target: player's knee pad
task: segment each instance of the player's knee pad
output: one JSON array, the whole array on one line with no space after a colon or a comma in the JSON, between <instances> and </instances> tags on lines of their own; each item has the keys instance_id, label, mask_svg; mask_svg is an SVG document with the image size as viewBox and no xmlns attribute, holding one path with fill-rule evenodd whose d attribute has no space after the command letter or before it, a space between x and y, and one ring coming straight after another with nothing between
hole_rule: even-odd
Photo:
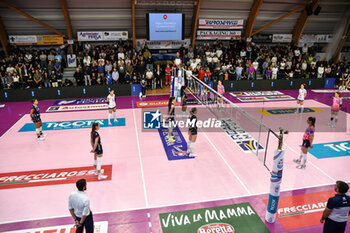
<instances>
[{"instance_id":1,"label":"player's knee pad","mask_svg":"<svg viewBox=\"0 0 350 233\"><path fill-rule=\"evenodd\" d=\"M307 158L307 153L302 153L303 158L306 162Z\"/></svg>"},{"instance_id":2,"label":"player's knee pad","mask_svg":"<svg viewBox=\"0 0 350 233\"><path fill-rule=\"evenodd\" d=\"M36 130L35 130L38 135L40 132L40 128L36 128Z\"/></svg>"},{"instance_id":3,"label":"player's knee pad","mask_svg":"<svg viewBox=\"0 0 350 233\"><path fill-rule=\"evenodd\" d=\"M97 157L97 165L96 166L97 170L101 170L102 157Z\"/></svg>"},{"instance_id":4,"label":"player's knee pad","mask_svg":"<svg viewBox=\"0 0 350 233\"><path fill-rule=\"evenodd\" d=\"M338 115L336 115L334 116L335 120L338 120Z\"/></svg>"}]
</instances>

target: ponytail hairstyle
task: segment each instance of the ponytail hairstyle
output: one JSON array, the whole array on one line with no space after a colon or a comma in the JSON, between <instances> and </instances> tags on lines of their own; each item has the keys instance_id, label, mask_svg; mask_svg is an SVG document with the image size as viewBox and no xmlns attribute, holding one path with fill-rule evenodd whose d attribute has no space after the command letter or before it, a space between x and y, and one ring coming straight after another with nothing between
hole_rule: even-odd
<instances>
[{"instance_id":1,"label":"ponytail hairstyle","mask_svg":"<svg viewBox=\"0 0 350 233\"><path fill-rule=\"evenodd\" d=\"M316 118L314 117L309 117L308 120L309 121L311 122L312 126L316 127L315 126Z\"/></svg>"},{"instance_id":2,"label":"ponytail hairstyle","mask_svg":"<svg viewBox=\"0 0 350 233\"><path fill-rule=\"evenodd\" d=\"M96 130L96 129L99 125L99 123L97 122L93 122L92 125L91 136Z\"/></svg>"},{"instance_id":3,"label":"ponytail hairstyle","mask_svg":"<svg viewBox=\"0 0 350 233\"><path fill-rule=\"evenodd\" d=\"M341 97L341 93L338 91L335 93L340 97Z\"/></svg>"},{"instance_id":4,"label":"ponytail hairstyle","mask_svg":"<svg viewBox=\"0 0 350 233\"><path fill-rule=\"evenodd\" d=\"M168 107L170 109L172 102L175 98L174 96L173 96L169 98Z\"/></svg>"},{"instance_id":5,"label":"ponytail hairstyle","mask_svg":"<svg viewBox=\"0 0 350 233\"><path fill-rule=\"evenodd\" d=\"M195 107L191 108L190 113L191 115L195 115L197 113L197 109L198 108Z\"/></svg>"},{"instance_id":6,"label":"ponytail hairstyle","mask_svg":"<svg viewBox=\"0 0 350 233\"><path fill-rule=\"evenodd\" d=\"M34 102L38 99L31 99L31 101L34 105Z\"/></svg>"}]
</instances>

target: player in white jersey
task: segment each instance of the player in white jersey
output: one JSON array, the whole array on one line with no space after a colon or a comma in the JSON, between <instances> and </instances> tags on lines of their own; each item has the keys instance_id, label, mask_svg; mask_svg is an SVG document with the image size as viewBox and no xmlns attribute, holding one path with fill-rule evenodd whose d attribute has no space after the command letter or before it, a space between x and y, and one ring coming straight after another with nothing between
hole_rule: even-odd
<instances>
[{"instance_id":1,"label":"player in white jersey","mask_svg":"<svg viewBox=\"0 0 350 233\"><path fill-rule=\"evenodd\" d=\"M116 102L115 97L114 90L110 90L110 94L107 96L108 110L109 111L108 118L108 124L111 125L112 125L111 121L110 120L112 113L113 113L114 122L118 122L118 121L116 117Z\"/></svg>"},{"instance_id":2,"label":"player in white jersey","mask_svg":"<svg viewBox=\"0 0 350 233\"><path fill-rule=\"evenodd\" d=\"M303 113L304 107L303 103L304 103L305 98L307 94L307 91L305 89L305 84L301 84L301 86L299 90L299 94L297 100L297 107L295 113L299 113L299 107L300 109L301 107L301 111L300 113Z\"/></svg>"}]
</instances>

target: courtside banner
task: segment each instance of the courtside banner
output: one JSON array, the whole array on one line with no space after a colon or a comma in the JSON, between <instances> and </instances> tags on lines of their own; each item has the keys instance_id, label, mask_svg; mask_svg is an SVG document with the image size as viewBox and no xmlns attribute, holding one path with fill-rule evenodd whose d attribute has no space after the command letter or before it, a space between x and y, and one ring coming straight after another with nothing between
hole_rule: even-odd
<instances>
[{"instance_id":1,"label":"courtside banner","mask_svg":"<svg viewBox=\"0 0 350 233\"><path fill-rule=\"evenodd\" d=\"M108 124L108 119L97 119L85 120L65 121L43 122L42 123L42 127L43 131L60 130L79 129L83 129L87 128L91 129L93 121L94 122L98 122L100 125L100 127L114 127L125 126L126 124L126 119L124 118L117 118L118 122L111 121L112 126ZM32 132L36 130L34 124L32 123L27 123L17 132Z\"/></svg>"},{"instance_id":2,"label":"courtside banner","mask_svg":"<svg viewBox=\"0 0 350 233\"><path fill-rule=\"evenodd\" d=\"M173 135L174 137L175 142L169 142L167 138L166 138L168 134L168 128L166 128L162 126L158 129L158 131L165 151L167 156L168 160L172 160L189 159L194 158L187 155L187 143L182 134L178 126L177 125L174 129L173 127L172 137Z\"/></svg>"},{"instance_id":3,"label":"courtside banner","mask_svg":"<svg viewBox=\"0 0 350 233\"><path fill-rule=\"evenodd\" d=\"M246 96L270 96L279 95L283 95L283 93L278 91L253 91L251 92L230 92L230 96L231 95L235 97Z\"/></svg>"},{"instance_id":4,"label":"courtside banner","mask_svg":"<svg viewBox=\"0 0 350 233\"><path fill-rule=\"evenodd\" d=\"M74 99L62 100L58 100L54 102L54 105L71 105L78 104L76 105L83 104L94 104L107 103L107 98L103 97L104 98L97 98L79 99Z\"/></svg>"},{"instance_id":5,"label":"courtside banner","mask_svg":"<svg viewBox=\"0 0 350 233\"><path fill-rule=\"evenodd\" d=\"M238 204L190 210L178 212L165 213L159 214L162 230L163 233L235 233L266 233L270 232L251 205L247 202Z\"/></svg>"},{"instance_id":6,"label":"courtside banner","mask_svg":"<svg viewBox=\"0 0 350 233\"><path fill-rule=\"evenodd\" d=\"M350 156L350 142L349 140L347 141L341 141L325 143L321 143L313 144L313 148L309 148L309 152L317 158L319 159L339 157Z\"/></svg>"},{"instance_id":7,"label":"courtside banner","mask_svg":"<svg viewBox=\"0 0 350 233\"><path fill-rule=\"evenodd\" d=\"M257 141L247 132L231 118L226 118L221 119L221 127L224 132L230 137L243 152L247 153L256 152L256 150L261 151L265 151L264 147L260 144L258 146L258 141Z\"/></svg>"},{"instance_id":8,"label":"courtside banner","mask_svg":"<svg viewBox=\"0 0 350 233\"><path fill-rule=\"evenodd\" d=\"M294 98L288 95L284 95L280 96L252 96L242 97L238 97L236 98L242 102L250 102L267 101L275 101L290 100L294 100Z\"/></svg>"},{"instance_id":9,"label":"courtside banner","mask_svg":"<svg viewBox=\"0 0 350 233\"><path fill-rule=\"evenodd\" d=\"M75 233L76 231L74 224L69 224L71 225L66 225L52 226L48 227L36 228L21 230L11 231L7 231L7 233ZM94 222L94 233L107 233L108 231L108 221L102 221L98 222Z\"/></svg>"},{"instance_id":10,"label":"courtside banner","mask_svg":"<svg viewBox=\"0 0 350 233\"><path fill-rule=\"evenodd\" d=\"M197 39L200 40L214 40L218 39L223 40L230 40L231 38L236 39L238 40L241 36L241 31L228 31L210 30L198 30L197 33Z\"/></svg>"},{"instance_id":11,"label":"courtside banner","mask_svg":"<svg viewBox=\"0 0 350 233\"><path fill-rule=\"evenodd\" d=\"M277 109L277 108L275 109L257 110L257 111L263 115L267 116L268 115L279 115L294 114L298 114L300 113L296 113L297 109L298 108L287 108ZM319 108L313 107L306 107L303 109L303 113L310 113L323 112L325 111Z\"/></svg>"},{"instance_id":12,"label":"courtside banner","mask_svg":"<svg viewBox=\"0 0 350 233\"><path fill-rule=\"evenodd\" d=\"M322 215L322 212L326 207L328 199L329 198L335 195L335 191L331 190L329 191L317 192L313 193L298 195L284 197L280 197L278 205L277 218L284 228L287 230L297 229L311 226L320 225L320 219ZM269 200L262 201L267 205Z\"/></svg>"},{"instance_id":13,"label":"courtside banner","mask_svg":"<svg viewBox=\"0 0 350 233\"><path fill-rule=\"evenodd\" d=\"M242 29L243 27L243 20L229 20L207 19L199 19L199 23L198 28L202 29Z\"/></svg>"},{"instance_id":14,"label":"courtside banner","mask_svg":"<svg viewBox=\"0 0 350 233\"><path fill-rule=\"evenodd\" d=\"M160 100L156 101L138 101L137 103L137 107L140 108L157 107L164 107L168 106L168 104L169 100ZM176 106L179 104L175 103Z\"/></svg>"},{"instance_id":15,"label":"courtside banner","mask_svg":"<svg viewBox=\"0 0 350 233\"><path fill-rule=\"evenodd\" d=\"M56 106L51 106L45 111L48 112L54 112L71 111L78 111L91 110L95 110L108 109L108 105L106 104L87 104L83 105L74 105Z\"/></svg>"},{"instance_id":16,"label":"courtside banner","mask_svg":"<svg viewBox=\"0 0 350 233\"><path fill-rule=\"evenodd\" d=\"M74 183L78 180L83 178L87 180L87 182L98 181L97 177L94 173L94 167L90 166L86 167L62 168L46 170L26 171L22 172L4 173L0 173L0 189L7 189L29 187L37 186L54 185L63 184ZM102 165L102 169L104 170L104 174L108 176L108 178L102 181L111 180L112 176L112 165Z\"/></svg>"}]
</instances>

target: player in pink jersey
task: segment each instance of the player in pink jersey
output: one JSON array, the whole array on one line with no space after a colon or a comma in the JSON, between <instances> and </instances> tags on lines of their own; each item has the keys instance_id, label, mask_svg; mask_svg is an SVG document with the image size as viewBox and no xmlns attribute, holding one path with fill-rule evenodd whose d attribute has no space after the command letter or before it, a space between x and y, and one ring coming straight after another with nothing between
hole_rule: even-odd
<instances>
[{"instance_id":1,"label":"player in pink jersey","mask_svg":"<svg viewBox=\"0 0 350 233\"><path fill-rule=\"evenodd\" d=\"M220 94L217 96L217 101L218 109L220 109L220 107L223 108L223 95L225 92L224 85L223 87L222 83L220 79L218 82L217 88L217 92Z\"/></svg>"},{"instance_id":2,"label":"player in pink jersey","mask_svg":"<svg viewBox=\"0 0 350 233\"><path fill-rule=\"evenodd\" d=\"M301 158L292 160L298 164L297 168L301 169L306 167L306 163L307 159L308 147L313 148L313 142L314 138L315 126L316 118L312 117L310 117L307 119L308 127L303 136L303 144L302 144L300 157Z\"/></svg>"},{"instance_id":3,"label":"player in pink jersey","mask_svg":"<svg viewBox=\"0 0 350 233\"><path fill-rule=\"evenodd\" d=\"M336 92L334 97L333 98L333 103L331 109L331 115L330 122L327 124L333 128L335 128L338 120L338 115L339 111L342 106L342 101L341 97L340 92ZM333 121L334 119L334 123Z\"/></svg>"}]
</instances>

